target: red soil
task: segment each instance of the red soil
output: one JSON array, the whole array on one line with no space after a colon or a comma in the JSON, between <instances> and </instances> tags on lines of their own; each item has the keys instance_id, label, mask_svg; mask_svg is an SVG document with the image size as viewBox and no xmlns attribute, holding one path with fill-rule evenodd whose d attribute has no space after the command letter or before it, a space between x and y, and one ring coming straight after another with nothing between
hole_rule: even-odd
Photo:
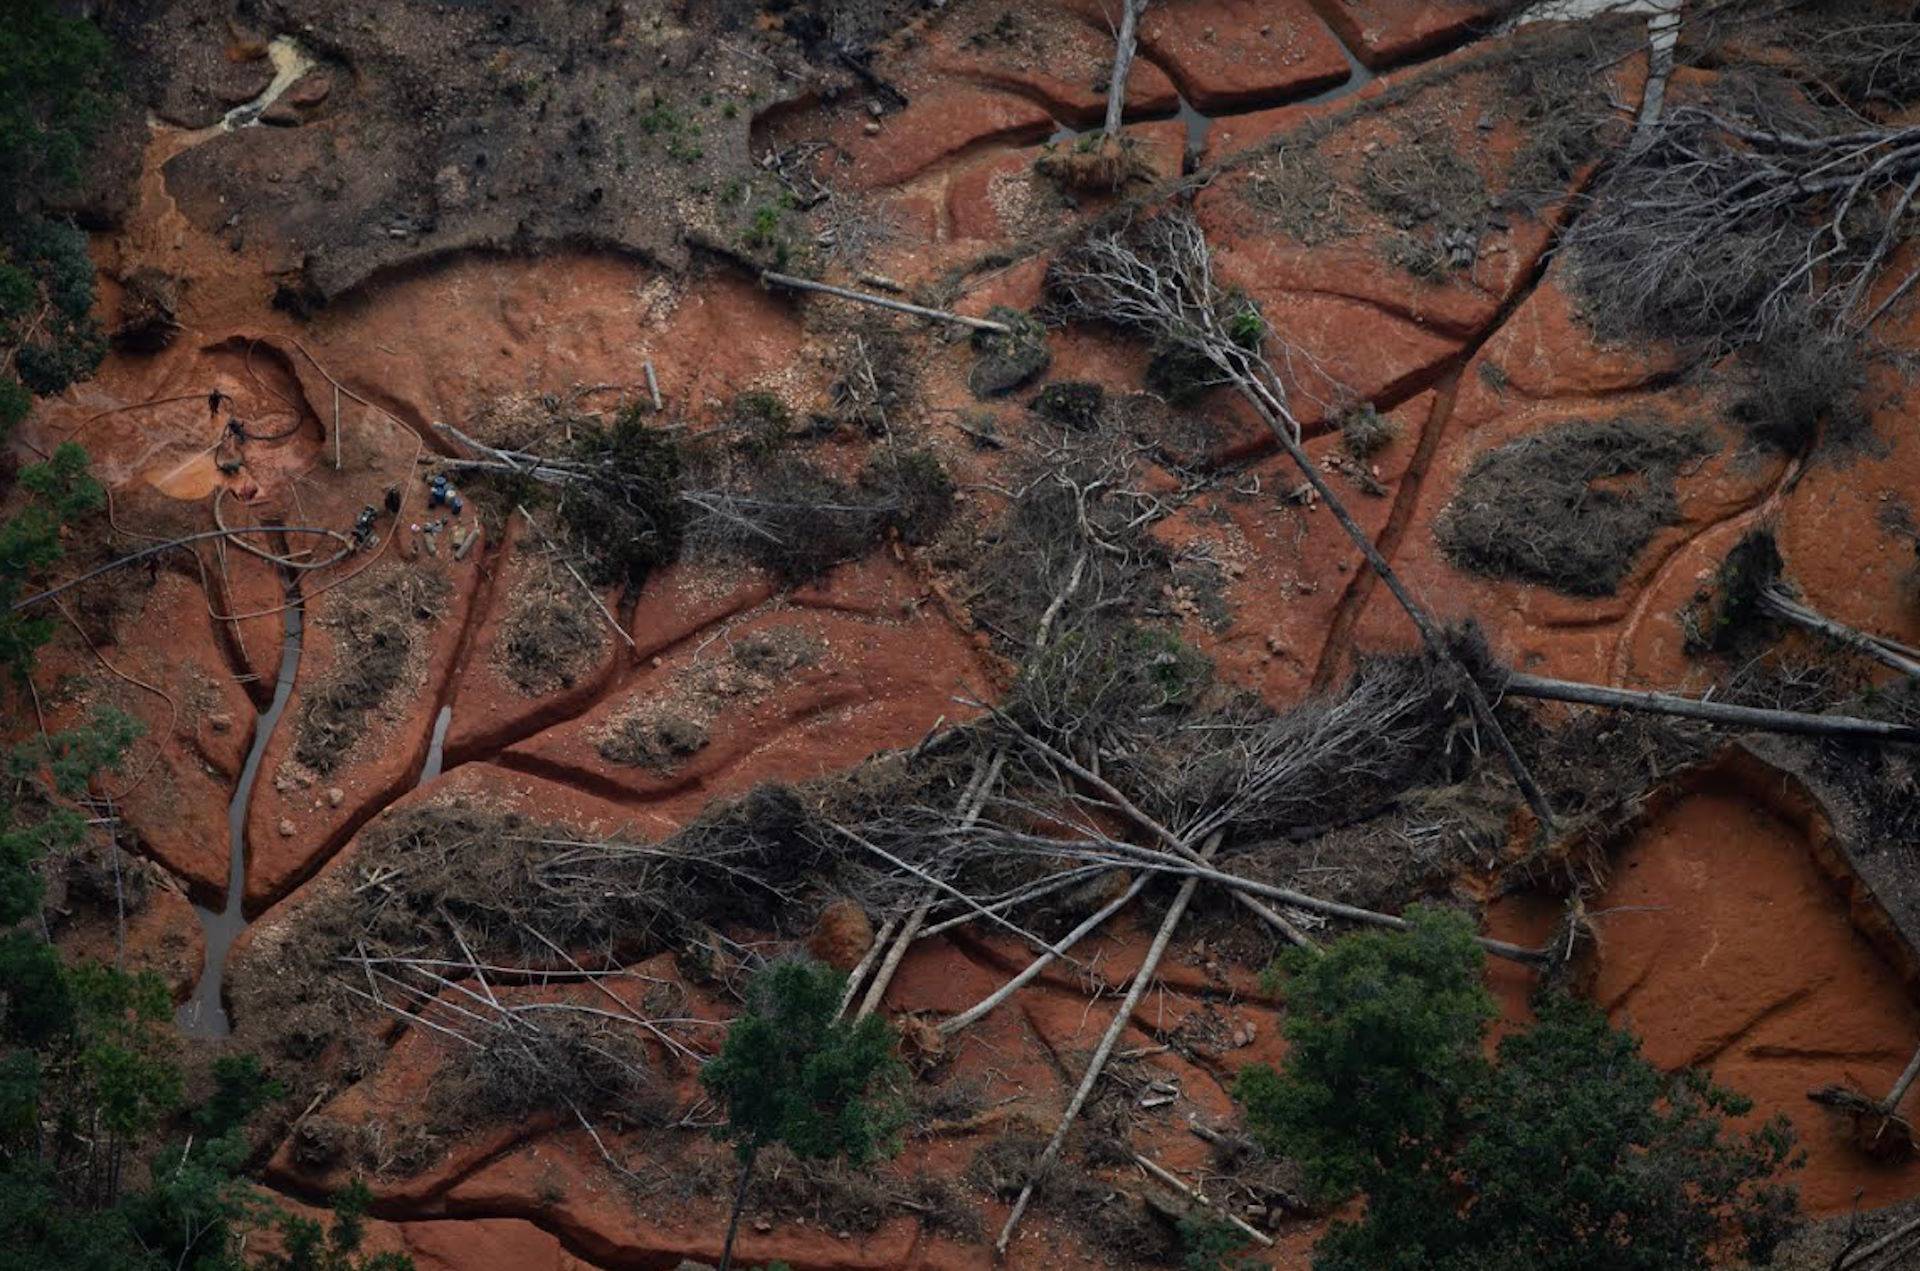
<instances>
[{"instance_id":1,"label":"red soil","mask_svg":"<svg viewBox=\"0 0 1920 1271\"><path fill-rule=\"evenodd\" d=\"M1816 860L1809 834L1767 804L1765 782L1714 780L1657 814L1612 861L1609 885L1590 904L1598 934L1589 991L1618 1024L1642 1037L1647 1058L1664 1067L1697 1066L1755 1101L1754 1121L1782 1112L1792 1121L1808 1163L1794 1177L1808 1212L1821 1216L1905 1200L1920 1187L1920 1162L1897 1166L1873 1162L1855 1145L1851 1123L1805 1098L1811 1089L1842 1081L1878 1100L1898 1076L1920 1035L1920 1012L1901 979L1859 929ZM1536 944L1557 916L1537 903L1500 902L1488 916L1489 933ZM1528 977L1504 965L1493 973L1511 1012L1523 1013Z\"/></svg>"},{"instance_id":2,"label":"red soil","mask_svg":"<svg viewBox=\"0 0 1920 1271\"><path fill-rule=\"evenodd\" d=\"M352 883L359 831L382 812L451 797L492 801L590 833L672 829L717 795L832 772L970 713L954 696L991 693L1004 677L925 554L891 549L801 589L735 571L673 567L641 588L626 628L565 689L529 696L500 671L502 627L530 566L517 528L445 568L453 589L420 666L337 772L304 785L286 765L304 695L340 661L323 617L348 594L311 589L299 687L265 762L249 818L248 909L266 909L233 952L235 977L271 977L291 912ZM189 505L221 489L228 519L343 525L393 485L407 494L402 527L420 517L415 455L451 448L433 421L463 422L505 393L568 393L607 406L652 362L673 414L697 420L744 388L771 387L802 406L820 399L821 310L721 272L688 279L610 254L456 255L380 279L302 322L270 306L279 261L197 229L176 208L162 164L186 139L157 135L130 223L97 251L110 272L154 262L192 279L180 341L162 355L112 355L94 380L38 408L23 433L36 446L80 435L136 531L157 500ZM1474 614L1516 664L1567 676L1677 686L1691 673L1675 615L1740 531L1776 513L1790 573L1823 611L1909 641L1920 641L1911 549L1885 510L1920 485L1911 420L1891 401L1880 415L1886 452L1812 470L1790 491L1779 461L1736 456L1733 441L1679 483L1683 523L1659 533L1616 598L1585 602L1460 574L1439 553L1430 526L1477 454L1564 419L1641 407L1717 428L1718 402L1662 385L1671 354L1601 345L1578 316L1556 261L1533 286L1557 208L1484 236L1474 268L1433 285L1385 261L1386 222L1363 214L1351 238L1302 245L1248 210L1245 167L1221 176L1196 200L1227 281L1244 286L1303 354L1290 379L1323 469L1344 463L1329 420L1352 397L1377 403L1401 428L1366 469L1384 492L1361 496L1350 472L1329 476L1410 583L1448 618ZM1844 1077L1882 1094L1920 1034L1912 995L1828 883L1837 855L1799 814L1754 803L1766 782L1728 774L1656 814L1612 864L1591 990L1663 1065L1708 1061L1719 1078L1794 1120L1811 1158L1799 1181L1818 1213L1911 1195L1920 1169L1872 1166L1805 1090ZM872 121L855 95L767 117L759 145L823 135L847 155L829 174L836 188L886 192L900 225L875 264L910 285L1038 228L1069 226L1105 201L1035 213L1033 161L1059 121L1085 125L1102 110L1109 0L1066 0L1029 14L1038 53L941 26L887 69L911 91L908 108ZM284 595L271 566L232 551L198 578L165 572L103 656L183 705L99 671L83 646L49 653L49 670L94 675L95 688L51 708L49 727L112 699L150 727L116 790L141 849L203 897L225 887L225 811L257 708L272 688ZM664 1267L717 1254L721 1201L670 1186L695 1163L725 1171L722 1149L687 1131L635 1133L619 1142L662 1187L637 1196L616 1183L578 1128L540 1124L475 1131L412 1179L378 1179L370 1246L408 1251L423 1269ZM1193 598L1171 597L1186 632L1234 680L1282 706L1333 680L1355 651L1407 645L1411 632L1324 508L1281 500L1300 480L1241 405L1210 399L1198 452L1143 465L1142 486L1171 492L1174 466L1245 465L1155 527L1164 544L1221 566L1227 623L1213 631ZM1345 61L1318 12L1374 67L1459 41L1485 6L1377 0L1178 0L1150 8L1129 89L1129 119L1157 175L1178 173L1186 140L1174 93L1208 109L1279 103L1344 77ZM1076 951L1085 967L1050 974L956 1040L934 1075L978 1077L993 1120L911 1141L896 1167L954 1177L1008 1123L1049 1131L1111 1009L1089 999L1087 977L1116 986L1143 955L1148 935L1129 925ZM1243 966L1184 936L1120 1045L1144 1078L1177 1082L1177 1100L1143 1115L1136 1145L1177 1171L1205 1167L1205 1146L1185 1126L1230 1121L1233 1073L1281 1057L1282 1013ZM1323 151L1346 177L1416 124L1442 130L1500 192L1517 143L1493 75L1468 74L1333 127ZM793 1223L743 1233L741 1256L800 1268L986 1266L985 1249L896 1218L865 1238ZM928 344L919 359L925 428L961 480L963 508L991 507L995 457L970 450L950 421L984 409L1013 437L1038 427L1018 402L977 404L965 390L966 347ZM1028 951L981 936L916 944L884 1004L897 1018L960 1011L996 987ZM313 1114L376 1125L416 1118L441 1045L416 1031ZM665 771L607 762L598 743L622 714L677 702L699 685L706 745ZM1145 351L1107 331L1054 332L1054 376L1137 388ZM198 967L198 923L170 892L129 933L134 957ZM1012 1253L1017 1266L1095 1266L1084 1231L1042 1206ZM1245 111L1214 125L1209 161L1352 101ZM976 276L953 304L964 313L1039 299L1043 255ZM817 654L767 686L738 681L734 649L769 632L800 636ZM228 415L285 439L247 444L242 470L223 475L212 460ZM338 1179L298 1168L283 1145L268 1173L290 1208ZM413 792L437 709L452 704L444 778ZM1544 913L1508 900L1488 920L1513 940L1537 939ZM1281 1224L1273 1265L1304 1268L1316 1225ZM421 563L416 537L384 525L379 571ZM857 958L863 935L850 921L819 937L837 962ZM1518 1020L1526 985L1502 964L1493 975ZM996 1229L1005 1206L979 1201L981 1223ZM1631 62L1616 71L1624 98L1638 91ZM731 1008L688 988L709 1018Z\"/></svg>"}]
</instances>

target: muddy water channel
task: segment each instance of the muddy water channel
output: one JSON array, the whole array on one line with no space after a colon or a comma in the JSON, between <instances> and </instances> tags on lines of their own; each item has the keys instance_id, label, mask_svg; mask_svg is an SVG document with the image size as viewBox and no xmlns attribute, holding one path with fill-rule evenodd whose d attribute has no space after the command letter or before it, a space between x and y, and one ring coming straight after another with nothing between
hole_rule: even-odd
<instances>
[{"instance_id":1,"label":"muddy water channel","mask_svg":"<svg viewBox=\"0 0 1920 1271\"><path fill-rule=\"evenodd\" d=\"M246 826L249 805L268 745L291 697L301 658L303 612L297 594L290 591L277 679L271 704L259 718L228 812L229 856L228 885L224 906L218 910L194 905L204 933L205 955L203 970L189 999L175 1013L182 1031L190 1037L217 1038L230 1034L231 1026L222 997L225 966L230 947L247 924L243 906L246 875Z\"/></svg>"}]
</instances>

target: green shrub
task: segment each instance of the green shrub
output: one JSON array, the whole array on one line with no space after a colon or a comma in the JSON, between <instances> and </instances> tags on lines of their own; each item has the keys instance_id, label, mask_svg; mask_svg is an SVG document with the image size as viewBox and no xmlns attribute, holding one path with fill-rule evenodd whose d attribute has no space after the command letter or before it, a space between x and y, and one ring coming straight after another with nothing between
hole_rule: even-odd
<instances>
[{"instance_id":1,"label":"green shrub","mask_svg":"<svg viewBox=\"0 0 1920 1271\"><path fill-rule=\"evenodd\" d=\"M727 1122L717 1133L734 1143L741 1175L721 1261L722 1271L730 1264L733 1240L756 1158L762 1149L780 1143L804 1160L844 1159L861 1166L890 1150L905 1117L904 1106L886 1090L902 1071L888 1023L873 1014L856 1021L841 1019L839 1005L845 977L827 965L802 959L772 963L750 981L744 1010L730 1026L720 1055L701 1071L701 1084L726 1107Z\"/></svg>"},{"instance_id":2,"label":"green shrub","mask_svg":"<svg viewBox=\"0 0 1920 1271\"><path fill-rule=\"evenodd\" d=\"M622 412L609 427L589 423L575 429L574 457L593 463L607 480L569 486L560 505L560 518L574 544L583 552L588 578L596 584L639 586L654 569L672 561L679 552L686 511L679 498L682 487L682 455L679 445L664 431L650 427L637 409Z\"/></svg>"}]
</instances>

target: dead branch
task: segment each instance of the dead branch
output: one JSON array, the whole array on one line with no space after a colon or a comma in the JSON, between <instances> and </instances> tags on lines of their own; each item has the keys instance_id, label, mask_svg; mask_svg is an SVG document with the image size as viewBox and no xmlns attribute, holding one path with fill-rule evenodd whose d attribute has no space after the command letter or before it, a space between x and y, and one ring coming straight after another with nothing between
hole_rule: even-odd
<instances>
[{"instance_id":1,"label":"dead branch","mask_svg":"<svg viewBox=\"0 0 1920 1271\"><path fill-rule=\"evenodd\" d=\"M1916 1049L1914 1055L1881 1104L1882 1111L1890 1116L1896 1112L1901 1101L1920 1073L1920 1049Z\"/></svg>"},{"instance_id":2,"label":"dead branch","mask_svg":"<svg viewBox=\"0 0 1920 1271\"><path fill-rule=\"evenodd\" d=\"M1043 972L1055 959L1055 954L1048 952L1039 955L1024 969L997 990L973 1006L941 1023L936 1030L943 1036L951 1036L988 1014ZM1088 917L1060 940L1058 948L1069 949L1124 908L1142 891L1152 874L1138 871L1128 888L1118 897Z\"/></svg>"},{"instance_id":3,"label":"dead branch","mask_svg":"<svg viewBox=\"0 0 1920 1271\"><path fill-rule=\"evenodd\" d=\"M1070 958L1054 944L1012 922L999 914L989 911L970 896L948 882L880 847L846 826L830 822L830 828L847 840L956 900L1042 951L1050 952L1078 967L1082 964Z\"/></svg>"},{"instance_id":4,"label":"dead branch","mask_svg":"<svg viewBox=\"0 0 1920 1271\"><path fill-rule=\"evenodd\" d=\"M883 955L899 922L897 917L889 916L885 920L865 953L848 976L835 1017L844 1016L874 962Z\"/></svg>"},{"instance_id":5,"label":"dead branch","mask_svg":"<svg viewBox=\"0 0 1920 1271\"><path fill-rule=\"evenodd\" d=\"M1182 883L1126 995L1097 1047L1085 1073L1055 1131L1035 1165L995 1243L996 1253L1003 1258L1009 1243L1030 1202L1035 1184L1057 1158L1068 1132L1088 1098L1119 1036L1131 1022L1135 1009L1153 979L1163 955L1181 921L1198 883L1197 877L1190 877ZM1219 844L1221 835L1216 832L1200 848L1201 859L1210 861Z\"/></svg>"},{"instance_id":6,"label":"dead branch","mask_svg":"<svg viewBox=\"0 0 1920 1271\"><path fill-rule=\"evenodd\" d=\"M856 1019L864 1018L877 1008L906 952L914 942L935 902L934 894L930 890L904 923L896 941L883 962L856 1015ZM1005 753L996 751L984 766L980 774L962 795L960 827L963 831L973 825L1004 764ZM977 912L985 914L991 912L981 906Z\"/></svg>"},{"instance_id":7,"label":"dead branch","mask_svg":"<svg viewBox=\"0 0 1920 1271\"><path fill-rule=\"evenodd\" d=\"M1152 1176L1175 1189L1190 1200L1204 1207L1220 1212L1225 1220L1264 1247L1273 1247L1273 1239L1250 1225L1236 1215L1220 1209L1211 1198L1187 1184L1155 1161L1137 1152L1132 1158Z\"/></svg>"},{"instance_id":8,"label":"dead branch","mask_svg":"<svg viewBox=\"0 0 1920 1271\"><path fill-rule=\"evenodd\" d=\"M1898 1226L1877 1239L1853 1250L1834 1263L1835 1271L1852 1271L1865 1266L1868 1260L1891 1248L1908 1237L1920 1232L1920 1219L1915 1219Z\"/></svg>"},{"instance_id":9,"label":"dead branch","mask_svg":"<svg viewBox=\"0 0 1920 1271\"><path fill-rule=\"evenodd\" d=\"M814 292L915 316L954 323L971 329L1009 335L1013 329L1003 323L926 307L890 298L831 285L772 271L763 271L760 276L763 283L790 289Z\"/></svg>"},{"instance_id":10,"label":"dead branch","mask_svg":"<svg viewBox=\"0 0 1920 1271\"><path fill-rule=\"evenodd\" d=\"M1397 930L1408 930L1411 926L1402 918L1330 900L1250 878L1171 853L1111 839L1074 840L1024 835L1004 829L996 831L1004 848L1015 851L1023 843L1055 856L1107 864L1113 867L1139 868L1203 880L1237 891L1244 891L1327 917ZM1495 956L1534 965L1552 957L1554 945L1533 949L1485 937L1476 937L1477 943Z\"/></svg>"},{"instance_id":11,"label":"dead branch","mask_svg":"<svg viewBox=\"0 0 1920 1271\"><path fill-rule=\"evenodd\" d=\"M998 913L1087 882L1097 875L1106 872L1103 867L1095 865L1070 868L1037 882L1022 885L1003 898L984 904L981 908ZM922 928L915 937L916 942L942 934L949 930L971 923L980 915L971 910Z\"/></svg>"},{"instance_id":12,"label":"dead branch","mask_svg":"<svg viewBox=\"0 0 1920 1271\"><path fill-rule=\"evenodd\" d=\"M1898 646L1826 616L1794 599L1775 584L1763 590L1758 598L1761 608L1773 615L1856 651L1910 677L1920 679L1920 662L1904 655Z\"/></svg>"},{"instance_id":13,"label":"dead branch","mask_svg":"<svg viewBox=\"0 0 1920 1271\"><path fill-rule=\"evenodd\" d=\"M1735 115L1693 104L1677 106L1646 126L1566 237L1582 281L1622 334L1631 328L1725 349L1756 343L1811 320L1833 332L1861 329L1883 310L1863 318L1861 305L1904 231L1902 225L1920 183L1920 126L1857 126L1857 119L1765 107L1756 97L1749 114Z\"/></svg>"},{"instance_id":14,"label":"dead branch","mask_svg":"<svg viewBox=\"0 0 1920 1271\"><path fill-rule=\"evenodd\" d=\"M996 709L994 717L1026 744L1096 792L1113 808L1167 846L1172 851L1191 861L1199 860L1190 845L1190 838L1225 829L1232 818L1217 812L1209 815L1197 829L1184 836L1175 833L1145 812L1116 786L1063 752L1022 728L1012 719ZM1296 946L1319 952L1318 946L1295 925L1251 896L1235 890L1235 900Z\"/></svg>"},{"instance_id":15,"label":"dead branch","mask_svg":"<svg viewBox=\"0 0 1920 1271\"><path fill-rule=\"evenodd\" d=\"M637 652L637 644L591 586L570 561L560 554L557 547L533 518L524 505L517 504L515 509L547 546L556 553L557 558L594 606L617 637L632 651Z\"/></svg>"}]
</instances>

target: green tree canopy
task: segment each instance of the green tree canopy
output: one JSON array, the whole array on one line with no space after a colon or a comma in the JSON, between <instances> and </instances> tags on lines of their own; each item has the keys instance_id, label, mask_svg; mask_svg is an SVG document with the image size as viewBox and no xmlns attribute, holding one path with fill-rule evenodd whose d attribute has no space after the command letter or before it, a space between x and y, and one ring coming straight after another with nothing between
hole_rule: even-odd
<instances>
[{"instance_id":1,"label":"green tree canopy","mask_svg":"<svg viewBox=\"0 0 1920 1271\"><path fill-rule=\"evenodd\" d=\"M13 605L26 594L28 582L62 557L60 529L105 505L105 490L89 475L87 454L79 445L71 442L61 444L47 462L22 468L18 482L30 494L26 507L0 524L0 664L23 681L39 648L52 636L52 621L35 611L14 612Z\"/></svg>"},{"instance_id":2,"label":"green tree canopy","mask_svg":"<svg viewBox=\"0 0 1920 1271\"><path fill-rule=\"evenodd\" d=\"M1416 907L1407 932L1374 932L1348 937L1319 958L1295 957L1285 962L1291 1050L1282 1070L1253 1066L1237 1086L1252 1130L1268 1147L1295 1157L1323 1200L1365 1192L1365 1217L1333 1226L1316 1250L1316 1271L1703 1271L1729 1249L1763 1263L1794 1223L1796 1194L1772 1179L1798 1163L1784 1117L1742 1133L1725 1123L1750 1111L1750 1102L1697 1073L1663 1074L1641 1055L1636 1038L1612 1028L1597 1008L1559 993L1541 997L1535 1026L1505 1038L1491 1062L1484 1055L1484 1033L1496 1010L1481 981L1483 958L1465 918Z\"/></svg>"},{"instance_id":3,"label":"green tree canopy","mask_svg":"<svg viewBox=\"0 0 1920 1271\"><path fill-rule=\"evenodd\" d=\"M837 1018L844 977L825 964L801 959L773 963L750 982L745 1011L731 1025L721 1055L702 1069L702 1084L727 1106L729 1120L723 1131L743 1158L760 1148L779 1142L803 1158L819 1159L840 1156L861 1164L882 1153L901 1122L896 1106L875 1089L897 1069L890 1028L875 1015L853 1023Z\"/></svg>"},{"instance_id":4,"label":"green tree canopy","mask_svg":"<svg viewBox=\"0 0 1920 1271\"><path fill-rule=\"evenodd\" d=\"M773 963L751 980L744 1009L731 1025L721 1054L702 1070L702 1083L727 1107L728 1119L720 1133L734 1143L742 1167L720 1265L723 1271L730 1265L732 1246L758 1151L778 1142L805 1159L845 1158L863 1164L888 1150L904 1117L900 1101L883 1090L886 1082L899 1071L890 1028L876 1015L852 1023L839 1018L844 977L827 965L801 958Z\"/></svg>"},{"instance_id":5,"label":"green tree canopy","mask_svg":"<svg viewBox=\"0 0 1920 1271\"><path fill-rule=\"evenodd\" d=\"M107 40L91 22L63 16L50 0L0 0L0 379L0 437L26 415L32 395L52 394L93 372L106 348L93 317L94 272L83 233L43 215L46 197L72 184L112 103L115 76Z\"/></svg>"}]
</instances>

